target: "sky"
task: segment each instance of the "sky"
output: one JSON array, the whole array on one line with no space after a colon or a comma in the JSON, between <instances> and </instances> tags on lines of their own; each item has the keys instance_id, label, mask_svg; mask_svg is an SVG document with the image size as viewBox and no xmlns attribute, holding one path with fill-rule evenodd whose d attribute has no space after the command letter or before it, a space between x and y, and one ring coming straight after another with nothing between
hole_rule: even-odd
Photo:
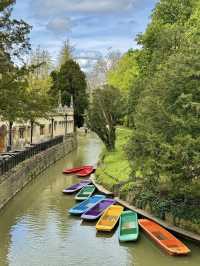
<instances>
[{"instance_id":1,"label":"sky","mask_svg":"<svg viewBox=\"0 0 200 266\"><path fill-rule=\"evenodd\" d=\"M88 65L91 60L95 61L98 57L105 54L110 49L125 53L128 49L137 47L135 40L136 34L143 32L150 20L151 12L155 6L157 0L16 0L13 12L13 16L18 19L22 19L33 26L30 36L32 48L36 48L39 44L44 49L48 50L52 56L55 62L58 57L59 52L65 40L69 39L75 47L75 55L79 62L83 70L86 70Z\"/></svg>"}]
</instances>

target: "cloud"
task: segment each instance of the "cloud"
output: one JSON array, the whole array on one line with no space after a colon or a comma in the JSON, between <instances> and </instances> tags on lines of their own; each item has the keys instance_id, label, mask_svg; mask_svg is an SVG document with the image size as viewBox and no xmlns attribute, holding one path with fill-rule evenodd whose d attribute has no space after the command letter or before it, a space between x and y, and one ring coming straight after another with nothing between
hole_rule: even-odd
<instances>
[{"instance_id":1,"label":"cloud","mask_svg":"<svg viewBox=\"0 0 200 266\"><path fill-rule=\"evenodd\" d=\"M91 0L59 0L55 1L49 0L36 0L30 5L32 5L32 9L33 9L36 16L52 16L61 13L83 13L81 12L90 13L99 13L124 11L128 10L136 4L142 0L101 0L97 1Z\"/></svg>"},{"instance_id":2,"label":"cloud","mask_svg":"<svg viewBox=\"0 0 200 266\"><path fill-rule=\"evenodd\" d=\"M128 49L138 47L134 39L137 32L143 32L149 20L150 11L152 10L158 0L75 0L33 0L20 1L16 1L14 15L18 18L22 18L34 26L30 35L32 43L34 47L40 44L43 48L48 49L55 60L64 40L68 38L75 44L76 52L76 59L80 64L83 69L87 71L96 62L96 58L106 53L108 47L112 47L123 52L127 51Z\"/></svg>"},{"instance_id":3,"label":"cloud","mask_svg":"<svg viewBox=\"0 0 200 266\"><path fill-rule=\"evenodd\" d=\"M62 33L70 32L73 26L74 27L76 22L72 21L72 19L67 17L65 18L59 17L61 18L55 18L49 21L47 25L46 26L47 30L51 31L55 33L64 34Z\"/></svg>"}]
</instances>

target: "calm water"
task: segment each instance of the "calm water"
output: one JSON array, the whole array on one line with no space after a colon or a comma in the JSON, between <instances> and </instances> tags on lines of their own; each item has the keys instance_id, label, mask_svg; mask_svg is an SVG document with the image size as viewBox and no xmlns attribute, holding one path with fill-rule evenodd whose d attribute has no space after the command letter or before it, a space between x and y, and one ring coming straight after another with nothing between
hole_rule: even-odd
<instances>
[{"instance_id":1,"label":"calm water","mask_svg":"<svg viewBox=\"0 0 200 266\"><path fill-rule=\"evenodd\" d=\"M69 216L67 211L75 202L72 196L62 195L61 190L71 184L75 183L78 179L72 176L66 176L61 173L64 167L70 167L81 164L88 163L96 163L101 149L101 143L93 136L89 136L80 138L80 144L79 149L68 156L49 169L31 183L10 202L7 206L0 214L0 265L23 266L87 266L165 266L200 266L200 248L190 243L187 243L192 250L192 254L188 257L176 258L166 255L142 233L140 239L137 243L123 244L119 244L116 231L112 234L97 234L95 228L94 223L82 223L80 219Z\"/></svg>"}]
</instances>

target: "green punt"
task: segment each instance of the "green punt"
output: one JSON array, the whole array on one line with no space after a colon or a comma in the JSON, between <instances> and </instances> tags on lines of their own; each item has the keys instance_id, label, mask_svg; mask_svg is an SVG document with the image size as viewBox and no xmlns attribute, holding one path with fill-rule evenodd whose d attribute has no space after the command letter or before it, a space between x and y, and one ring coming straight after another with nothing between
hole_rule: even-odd
<instances>
[{"instance_id":1,"label":"green punt","mask_svg":"<svg viewBox=\"0 0 200 266\"><path fill-rule=\"evenodd\" d=\"M84 187L76 194L75 199L79 201L85 200L89 198L93 193L95 190L95 186L93 185L88 185Z\"/></svg>"},{"instance_id":2,"label":"green punt","mask_svg":"<svg viewBox=\"0 0 200 266\"><path fill-rule=\"evenodd\" d=\"M121 214L120 218L119 227L119 241L123 242L128 241L136 241L138 238L139 234L139 230L137 213L136 213L132 211L125 211Z\"/></svg>"}]
</instances>

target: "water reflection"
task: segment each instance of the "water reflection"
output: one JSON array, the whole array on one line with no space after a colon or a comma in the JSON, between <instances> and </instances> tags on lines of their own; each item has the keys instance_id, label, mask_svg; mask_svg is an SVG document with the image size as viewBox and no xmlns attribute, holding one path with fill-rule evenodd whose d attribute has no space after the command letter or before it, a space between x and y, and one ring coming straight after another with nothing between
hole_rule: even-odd
<instances>
[{"instance_id":1,"label":"water reflection","mask_svg":"<svg viewBox=\"0 0 200 266\"><path fill-rule=\"evenodd\" d=\"M30 184L11 201L1 213L0 226L0 266L74 266L81 264L81 266L138 266L181 266L186 265L195 266L199 266L200 256L200 248L188 243L193 252L190 257L176 258L170 257L162 252L153 242L141 233L140 240L136 243L120 244L118 241L118 232L116 231L107 234L103 233L97 233L95 226L96 222L84 222L78 217L74 217L69 215L67 210L76 203L73 196L62 194L61 190L81 180L75 177L63 175L62 170L66 167L70 167L77 166L81 164L96 164L99 155L101 151L101 143L96 137L87 135L80 138L80 145L78 149L58 162Z\"/></svg>"}]
</instances>

